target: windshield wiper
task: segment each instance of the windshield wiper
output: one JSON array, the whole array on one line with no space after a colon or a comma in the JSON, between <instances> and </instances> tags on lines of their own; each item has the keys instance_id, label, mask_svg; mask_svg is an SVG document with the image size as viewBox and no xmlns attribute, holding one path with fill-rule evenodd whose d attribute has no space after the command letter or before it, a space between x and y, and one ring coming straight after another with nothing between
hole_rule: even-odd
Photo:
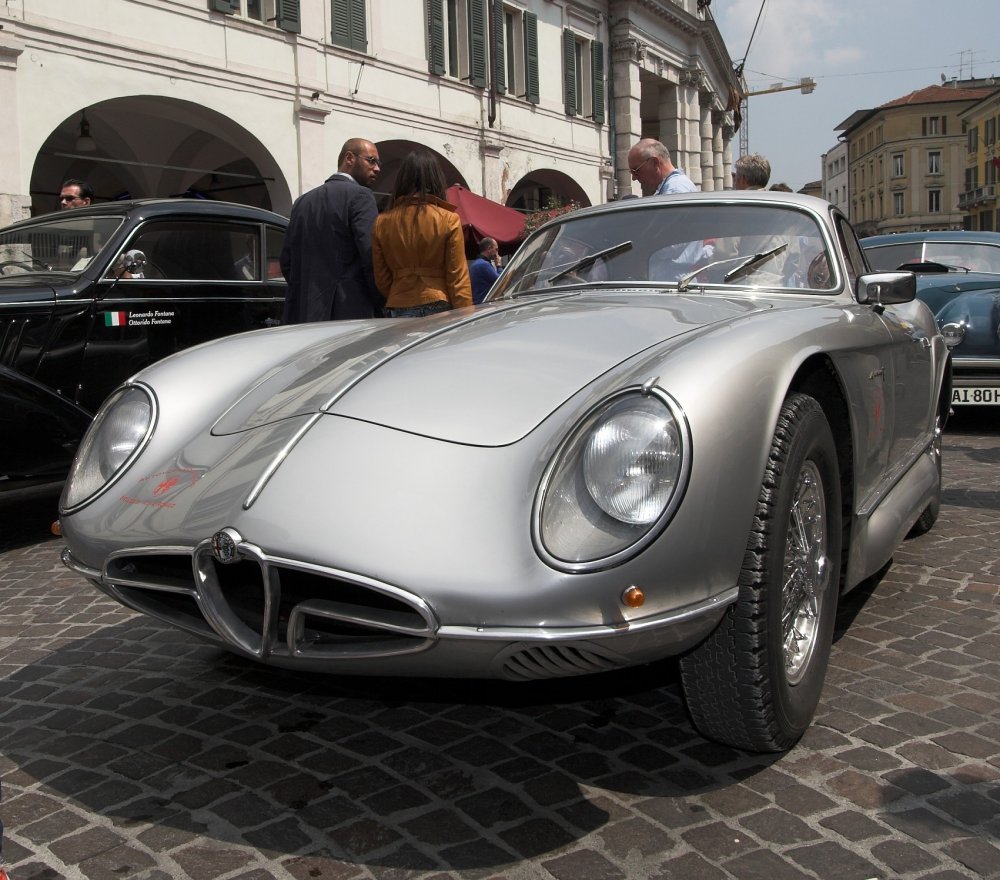
<instances>
[{"instance_id":1,"label":"windshield wiper","mask_svg":"<svg viewBox=\"0 0 1000 880\"><path fill-rule=\"evenodd\" d=\"M759 265L773 257L787 248L787 243L784 243L772 249L767 251L755 254L747 259L741 264L726 274L723 278L723 282L727 283L731 281L749 274L754 269Z\"/></svg>"},{"instance_id":2,"label":"windshield wiper","mask_svg":"<svg viewBox=\"0 0 1000 880\"><path fill-rule=\"evenodd\" d=\"M587 268L601 258L615 255L621 252L631 249L634 244L630 241L624 241L617 244L581 258L577 260L550 277L547 282L550 286L558 280L579 270Z\"/></svg>"}]
</instances>

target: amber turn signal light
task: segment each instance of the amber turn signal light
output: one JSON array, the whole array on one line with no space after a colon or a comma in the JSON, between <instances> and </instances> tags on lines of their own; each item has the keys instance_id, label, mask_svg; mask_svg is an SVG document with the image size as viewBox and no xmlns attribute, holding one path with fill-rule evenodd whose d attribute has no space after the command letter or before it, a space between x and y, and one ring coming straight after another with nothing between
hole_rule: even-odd
<instances>
[{"instance_id":1,"label":"amber turn signal light","mask_svg":"<svg viewBox=\"0 0 1000 880\"><path fill-rule=\"evenodd\" d=\"M645 600L644 592L638 587L633 585L626 589L622 595L622 600L625 605L632 608L637 608L643 605Z\"/></svg>"}]
</instances>

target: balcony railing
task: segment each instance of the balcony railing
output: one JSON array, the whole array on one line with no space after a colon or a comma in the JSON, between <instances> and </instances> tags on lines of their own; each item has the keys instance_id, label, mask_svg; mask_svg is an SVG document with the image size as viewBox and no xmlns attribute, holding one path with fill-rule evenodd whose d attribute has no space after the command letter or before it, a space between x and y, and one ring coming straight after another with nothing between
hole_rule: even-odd
<instances>
[{"instance_id":1,"label":"balcony railing","mask_svg":"<svg viewBox=\"0 0 1000 880\"><path fill-rule=\"evenodd\" d=\"M991 184L983 186L961 193L959 197L959 209L964 210L973 207L990 203L996 201L996 184Z\"/></svg>"}]
</instances>

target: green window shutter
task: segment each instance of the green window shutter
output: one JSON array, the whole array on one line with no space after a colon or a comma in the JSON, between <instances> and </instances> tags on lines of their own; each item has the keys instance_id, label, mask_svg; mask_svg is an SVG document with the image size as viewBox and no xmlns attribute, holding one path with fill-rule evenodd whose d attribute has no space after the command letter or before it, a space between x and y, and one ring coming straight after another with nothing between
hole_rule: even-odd
<instances>
[{"instance_id":1,"label":"green window shutter","mask_svg":"<svg viewBox=\"0 0 1000 880\"><path fill-rule=\"evenodd\" d=\"M493 48L494 52L493 69L495 73L494 84L497 94L504 94L506 90L505 43L505 18L502 0L495 0L493 8Z\"/></svg>"},{"instance_id":2,"label":"green window shutter","mask_svg":"<svg viewBox=\"0 0 1000 880\"><path fill-rule=\"evenodd\" d=\"M331 0L331 16L332 24L331 41L335 44L359 51L365 51L367 47L365 8L364 0Z\"/></svg>"},{"instance_id":3,"label":"green window shutter","mask_svg":"<svg viewBox=\"0 0 1000 880\"><path fill-rule=\"evenodd\" d=\"M292 33L300 33L300 0L276 0L275 10L277 27Z\"/></svg>"},{"instance_id":4,"label":"green window shutter","mask_svg":"<svg viewBox=\"0 0 1000 880\"><path fill-rule=\"evenodd\" d=\"M599 123L605 123L605 93L604 70L604 47L601 41L592 41L591 47L592 92L593 100L593 119Z\"/></svg>"},{"instance_id":5,"label":"green window shutter","mask_svg":"<svg viewBox=\"0 0 1000 880\"><path fill-rule=\"evenodd\" d=\"M485 88L487 84L486 67L486 32L487 20L485 10L485 0L469 0L468 13L469 45L469 80L472 85L481 88Z\"/></svg>"},{"instance_id":6,"label":"green window shutter","mask_svg":"<svg viewBox=\"0 0 1000 880\"><path fill-rule=\"evenodd\" d=\"M537 36L537 14L525 12L523 20L526 92L525 96L528 102L535 104L539 104L539 74Z\"/></svg>"},{"instance_id":7,"label":"green window shutter","mask_svg":"<svg viewBox=\"0 0 1000 880\"><path fill-rule=\"evenodd\" d=\"M577 116L577 90L575 56L575 36L568 28L563 30L563 62L564 84L564 102L566 115Z\"/></svg>"},{"instance_id":8,"label":"green window shutter","mask_svg":"<svg viewBox=\"0 0 1000 880\"><path fill-rule=\"evenodd\" d=\"M443 0L425 0L428 35L428 69L431 74L440 76L445 74L444 41L444 25Z\"/></svg>"},{"instance_id":9,"label":"green window shutter","mask_svg":"<svg viewBox=\"0 0 1000 880\"><path fill-rule=\"evenodd\" d=\"M240 5L239 0L208 0L208 7L210 11L222 12L227 14L238 13L240 9Z\"/></svg>"}]
</instances>

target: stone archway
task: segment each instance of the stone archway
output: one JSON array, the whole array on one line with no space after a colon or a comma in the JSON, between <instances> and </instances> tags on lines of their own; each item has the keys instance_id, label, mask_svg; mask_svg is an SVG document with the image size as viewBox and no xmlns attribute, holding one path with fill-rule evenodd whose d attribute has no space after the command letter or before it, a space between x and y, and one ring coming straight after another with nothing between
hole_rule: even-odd
<instances>
[{"instance_id":1,"label":"stone archway","mask_svg":"<svg viewBox=\"0 0 1000 880\"><path fill-rule=\"evenodd\" d=\"M513 188L507 201L507 206L526 212L532 212L548 207L550 203L562 205L574 202L581 206L590 206L591 202L583 189L573 178L562 172L551 169L535 169L524 176Z\"/></svg>"},{"instance_id":2,"label":"stone archway","mask_svg":"<svg viewBox=\"0 0 1000 880\"><path fill-rule=\"evenodd\" d=\"M391 205L392 197L399 168L406 155L418 150L423 150L435 156L444 176L446 188L457 183L468 188L465 178L457 168L446 156L423 144L405 140L385 140L376 142L381 160L380 172L373 189L380 211L387 210Z\"/></svg>"},{"instance_id":3,"label":"stone archway","mask_svg":"<svg viewBox=\"0 0 1000 880\"><path fill-rule=\"evenodd\" d=\"M192 196L237 202L266 208L288 215L293 199L285 176L261 142L241 125L209 108L176 99L149 95L137 95L99 102L63 120L44 142L34 162L30 183L32 215L55 209L61 181L71 177L88 180L98 201L129 198ZM84 113L91 141L80 140Z\"/></svg>"}]
</instances>

